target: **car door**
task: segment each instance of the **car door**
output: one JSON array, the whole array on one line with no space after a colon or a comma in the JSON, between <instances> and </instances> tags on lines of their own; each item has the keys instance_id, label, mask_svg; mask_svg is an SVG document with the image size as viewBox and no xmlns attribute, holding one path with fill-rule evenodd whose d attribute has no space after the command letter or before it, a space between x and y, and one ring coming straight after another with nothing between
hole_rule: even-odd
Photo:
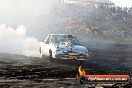
<instances>
[{"instance_id":1,"label":"car door","mask_svg":"<svg viewBox=\"0 0 132 88\"><path fill-rule=\"evenodd\" d=\"M50 40L50 36L47 36L45 40L43 42L41 46L42 54L48 56L49 54L49 46Z\"/></svg>"}]
</instances>

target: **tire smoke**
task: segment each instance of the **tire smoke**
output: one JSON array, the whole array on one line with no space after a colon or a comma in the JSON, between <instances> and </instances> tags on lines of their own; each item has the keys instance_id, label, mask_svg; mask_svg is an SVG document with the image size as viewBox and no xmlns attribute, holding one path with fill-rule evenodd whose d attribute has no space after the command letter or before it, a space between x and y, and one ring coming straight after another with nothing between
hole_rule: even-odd
<instances>
[{"instance_id":1,"label":"tire smoke","mask_svg":"<svg viewBox=\"0 0 132 88\"><path fill-rule=\"evenodd\" d=\"M27 30L25 26L24 25L20 25L15 29L4 24L1 24L0 27L0 53L3 53L16 54L30 56L39 56L39 51L38 53L39 46L39 42L36 38L32 37L30 37L26 36L26 30Z\"/></svg>"}]
</instances>

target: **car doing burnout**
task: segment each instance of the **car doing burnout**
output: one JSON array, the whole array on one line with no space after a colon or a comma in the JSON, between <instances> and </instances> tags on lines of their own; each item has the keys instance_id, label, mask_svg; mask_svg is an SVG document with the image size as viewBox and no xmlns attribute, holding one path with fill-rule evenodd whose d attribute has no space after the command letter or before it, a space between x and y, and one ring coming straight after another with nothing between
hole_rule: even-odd
<instances>
[{"instance_id":1,"label":"car doing burnout","mask_svg":"<svg viewBox=\"0 0 132 88\"><path fill-rule=\"evenodd\" d=\"M47 36L45 40L40 43L40 53L42 56L43 57L47 56L53 59L62 59L77 60L87 60L89 55L88 56L88 51L85 47L81 45L77 39L77 38L72 35L62 34L51 34Z\"/></svg>"}]
</instances>

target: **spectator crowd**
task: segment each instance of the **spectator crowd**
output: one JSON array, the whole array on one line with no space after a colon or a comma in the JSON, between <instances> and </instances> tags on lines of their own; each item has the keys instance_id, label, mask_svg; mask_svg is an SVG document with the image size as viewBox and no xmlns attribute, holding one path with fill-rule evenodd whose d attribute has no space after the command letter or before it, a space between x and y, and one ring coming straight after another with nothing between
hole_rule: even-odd
<instances>
[{"instance_id":1,"label":"spectator crowd","mask_svg":"<svg viewBox=\"0 0 132 88\"><path fill-rule=\"evenodd\" d=\"M124 7L124 8L111 5L100 6L96 7L95 5L87 5L83 6L76 4L65 3L61 3L57 2L56 8L54 8L54 15L55 17L51 23L53 25L49 28L52 29L56 28L57 30L57 32L68 33L76 35L80 35L83 37L85 36L89 37L93 37L110 38L114 39L123 38L123 39L130 38L132 37L132 29L131 31L132 25L132 8L130 8Z\"/></svg>"}]
</instances>

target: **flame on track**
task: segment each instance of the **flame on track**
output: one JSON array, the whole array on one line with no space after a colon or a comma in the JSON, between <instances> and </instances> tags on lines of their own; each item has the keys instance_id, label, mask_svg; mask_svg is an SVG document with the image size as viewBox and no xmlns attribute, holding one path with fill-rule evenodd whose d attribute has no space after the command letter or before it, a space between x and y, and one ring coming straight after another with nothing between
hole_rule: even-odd
<instances>
[{"instance_id":1,"label":"flame on track","mask_svg":"<svg viewBox=\"0 0 132 88\"><path fill-rule=\"evenodd\" d=\"M87 74L86 73L83 67L81 66L78 67L79 76L83 76Z\"/></svg>"}]
</instances>

